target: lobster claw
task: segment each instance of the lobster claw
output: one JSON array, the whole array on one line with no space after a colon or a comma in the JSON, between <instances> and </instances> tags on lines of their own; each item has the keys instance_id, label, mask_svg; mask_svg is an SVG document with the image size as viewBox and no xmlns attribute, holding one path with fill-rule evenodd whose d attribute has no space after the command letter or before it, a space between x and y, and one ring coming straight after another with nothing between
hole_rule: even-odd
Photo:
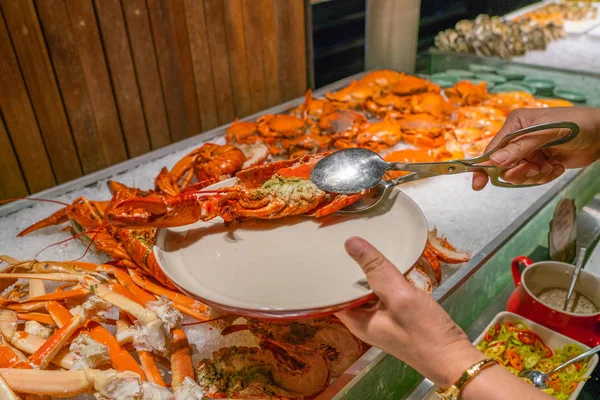
<instances>
[{"instance_id":1,"label":"lobster claw","mask_svg":"<svg viewBox=\"0 0 600 400\"><path fill-rule=\"evenodd\" d=\"M170 210L165 199L157 196L157 197L138 198L126 199L116 204L113 208L109 210L107 216L109 221L112 225L121 227L128 226L134 226L138 227L142 224L150 223L155 220L165 215Z\"/></svg>"},{"instance_id":2,"label":"lobster claw","mask_svg":"<svg viewBox=\"0 0 600 400\"><path fill-rule=\"evenodd\" d=\"M187 192L171 197L153 196L138 198L126 199L116 204L107 214L108 221L114 226L129 228L159 228L181 226L191 224L201 220L209 219L214 217L213 196L200 196L195 192Z\"/></svg>"}]
</instances>

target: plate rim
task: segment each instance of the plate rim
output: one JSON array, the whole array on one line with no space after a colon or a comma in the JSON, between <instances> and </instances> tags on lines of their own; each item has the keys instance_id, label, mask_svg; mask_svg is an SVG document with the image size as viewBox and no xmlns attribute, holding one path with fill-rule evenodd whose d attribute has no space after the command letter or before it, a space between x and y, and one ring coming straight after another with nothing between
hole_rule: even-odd
<instances>
[{"instance_id":1,"label":"plate rim","mask_svg":"<svg viewBox=\"0 0 600 400\"><path fill-rule=\"evenodd\" d=\"M257 308L251 307L244 308L220 303L220 302L208 299L193 292L175 279L161 264L160 248L157 244L160 236L166 235L170 228L158 228L155 237L155 241L153 245L153 252L159 267L171 282L180 290L188 296L197 300L207 305L223 311L231 312L237 315L250 317L261 318L289 319L298 318L312 318L329 315L344 309L358 307L377 298L372 289L368 290L365 294L341 303L332 304L319 307L292 309ZM425 229L422 240L422 250L418 257L412 263L411 267L402 274L406 276L416 265L426 247L429 228L427 220L422 210L416 202L409 196L397 187L395 187L391 190L397 191L397 195L401 195L412 204L416 209ZM212 188L228 187L227 183L236 181L235 177L218 182L201 190L213 190ZM181 230L180 233L184 233L188 230ZM178 230L184 227L177 227Z\"/></svg>"}]
</instances>

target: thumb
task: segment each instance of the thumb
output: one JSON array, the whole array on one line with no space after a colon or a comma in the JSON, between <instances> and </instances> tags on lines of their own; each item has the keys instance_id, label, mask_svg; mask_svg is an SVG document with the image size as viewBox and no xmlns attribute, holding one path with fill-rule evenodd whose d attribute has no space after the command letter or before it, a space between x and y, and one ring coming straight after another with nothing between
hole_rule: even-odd
<instances>
[{"instance_id":1,"label":"thumb","mask_svg":"<svg viewBox=\"0 0 600 400\"><path fill-rule=\"evenodd\" d=\"M363 239L358 237L352 237L346 241L345 246L347 252L361 267L365 274L371 288L378 298L387 303L396 291L412 287L399 270L374 247L369 243Z\"/></svg>"}]
</instances>

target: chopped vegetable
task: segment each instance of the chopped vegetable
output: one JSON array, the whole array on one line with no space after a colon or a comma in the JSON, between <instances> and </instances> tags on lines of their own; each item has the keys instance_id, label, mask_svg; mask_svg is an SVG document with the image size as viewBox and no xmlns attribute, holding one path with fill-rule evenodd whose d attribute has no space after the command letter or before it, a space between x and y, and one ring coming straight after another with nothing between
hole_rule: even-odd
<instances>
[{"instance_id":1,"label":"chopped vegetable","mask_svg":"<svg viewBox=\"0 0 600 400\"><path fill-rule=\"evenodd\" d=\"M523 369L534 369L548 374L557 366L583 353L583 349L577 345L568 345L561 349L557 349L553 352L538 335L533 332L522 322L515 323L497 324L489 328L485 335L483 341L476 347L489 357L495 359L510 372L517 376ZM567 400L576 389L580 381L587 380L583 376L587 370L588 362L577 362L554 374L547 382L549 388L542 390L560 400ZM528 379L523 379L527 382L531 383Z\"/></svg>"}]
</instances>

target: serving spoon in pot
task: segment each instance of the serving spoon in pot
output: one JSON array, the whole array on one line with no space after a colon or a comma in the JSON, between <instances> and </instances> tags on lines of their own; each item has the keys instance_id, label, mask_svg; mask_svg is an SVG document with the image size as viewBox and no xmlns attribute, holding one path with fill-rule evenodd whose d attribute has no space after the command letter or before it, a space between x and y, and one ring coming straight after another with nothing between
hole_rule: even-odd
<instances>
[{"instance_id":1,"label":"serving spoon in pot","mask_svg":"<svg viewBox=\"0 0 600 400\"><path fill-rule=\"evenodd\" d=\"M543 389L547 388L547 381L553 374L566 367L574 363L582 360L600 351L600 345L599 345L585 352L580 355L573 358L558 366L548 373L544 373L540 371L534 370L525 370L520 372L519 375L520 377L528 379L532 382L534 386Z\"/></svg>"},{"instance_id":2,"label":"serving spoon in pot","mask_svg":"<svg viewBox=\"0 0 600 400\"><path fill-rule=\"evenodd\" d=\"M337 151L323 158L315 165L310 174L310 180L319 188L327 192L345 194L366 193L361 200L345 208L342 212L350 213L361 212L376 206L389 194L394 186L404 183L439 175L446 175L470 172L486 172L490 177L491 183L496 186L509 188L537 186L538 185L516 185L500 180L500 176L504 169L491 165L481 165L490 160L490 156L507 145L512 139L534 132L550 129L569 129L570 133L564 137L546 144L542 148L559 145L568 142L577 136L579 132L579 126L572 122L555 122L541 124L521 129L505 136L494 149L483 155L470 159L441 162L419 163L386 162L376 153L367 149L359 148L354 148ZM408 171L413 173L387 181L382 180L386 171Z\"/></svg>"}]
</instances>

